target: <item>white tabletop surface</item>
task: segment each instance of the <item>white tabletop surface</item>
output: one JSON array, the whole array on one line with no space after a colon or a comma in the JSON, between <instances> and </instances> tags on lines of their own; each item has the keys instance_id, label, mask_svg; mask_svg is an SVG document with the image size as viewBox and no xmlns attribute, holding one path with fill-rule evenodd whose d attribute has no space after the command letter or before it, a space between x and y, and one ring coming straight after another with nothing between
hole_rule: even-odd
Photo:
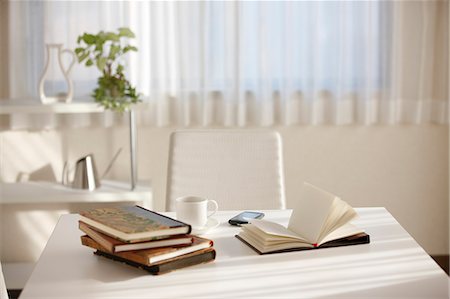
<instances>
[{"instance_id":1,"label":"white tabletop surface","mask_svg":"<svg viewBox=\"0 0 450 299\"><path fill-rule=\"evenodd\" d=\"M66 215L62 216L21 295L20 299L35 298L188 298L259 298L263 297L280 298L284 297L297 298L448 298L448 277L414 240L384 208L359 208L360 219L354 222L371 235L371 244L260 256L233 236L240 228L228 226L227 221L237 211L221 212L214 216L221 222L219 227L205 235L214 240L217 256L215 262L187 268L159 276L152 276L141 270L93 255L93 251L81 245L79 237L82 233L77 228L78 215ZM266 219L286 224L291 211L265 211Z\"/></svg>"}]
</instances>

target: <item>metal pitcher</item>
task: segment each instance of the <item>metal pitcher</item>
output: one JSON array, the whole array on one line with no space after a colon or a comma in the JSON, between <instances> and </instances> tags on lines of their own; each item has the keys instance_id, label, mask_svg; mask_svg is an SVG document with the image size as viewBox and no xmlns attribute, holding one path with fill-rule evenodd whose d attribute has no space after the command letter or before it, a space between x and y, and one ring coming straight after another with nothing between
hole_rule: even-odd
<instances>
[{"instance_id":1,"label":"metal pitcher","mask_svg":"<svg viewBox=\"0 0 450 299\"><path fill-rule=\"evenodd\" d=\"M63 185L70 186L77 189L86 189L92 191L101 186L100 181L98 177L96 166L94 160L93 153L79 159L75 164L75 172L73 181L69 183L68 175L69 177L69 169L67 161L64 165L62 181Z\"/></svg>"}]
</instances>

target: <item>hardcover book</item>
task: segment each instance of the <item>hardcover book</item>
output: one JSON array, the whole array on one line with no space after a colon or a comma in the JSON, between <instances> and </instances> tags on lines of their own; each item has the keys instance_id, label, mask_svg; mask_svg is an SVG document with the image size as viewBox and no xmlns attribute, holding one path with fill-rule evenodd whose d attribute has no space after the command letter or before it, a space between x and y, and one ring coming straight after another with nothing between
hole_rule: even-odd
<instances>
[{"instance_id":1,"label":"hardcover book","mask_svg":"<svg viewBox=\"0 0 450 299\"><path fill-rule=\"evenodd\" d=\"M114 255L140 264L150 266L173 259L177 258L186 254L212 247L213 241L211 240L193 236L193 243L190 245L182 247L165 247L130 251L118 252L114 253ZM82 245L105 252L108 251L87 235L81 237Z\"/></svg>"},{"instance_id":2,"label":"hardcover book","mask_svg":"<svg viewBox=\"0 0 450 299\"><path fill-rule=\"evenodd\" d=\"M361 229L349 222L357 216L356 211L349 205L338 197L307 183L305 183L302 189L301 196L294 207L287 228L280 224L264 220L252 220L250 224L242 226L242 229L236 237L248 245L261 254L284 252L319 248L343 246L370 243L370 237Z\"/></svg>"},{"instance_id":3,"label":"hardcover book","mask_svg":"<svg viewBox=\"0 0 450 299\"><path fill-rule=\"evenodd\" d=\"M148 241L133 243L129 243L123 242L100 232L96 230L87 224L79 220L79 229L98 243L106 250L111 253L127 251L171 246L184 246L192 244L193 240L193 236L189 235L179 235L173 236L163 239L158 240Z\"/></svg>"},{"instance_id":4,"label":"hardcover book","mask_svg":"<svg viewBox=\"0 0 450 299\"><path fill-rule=\"evenodd\" d=\"M176 259L172 259L162 263L150 266L149 266L132 261L110 253L105 252L98 250L94 252L94 254L105 257L114 261L121 262L134 267L140 268L147 271L153 275L158 275L167 273L176 270L188 267L205 263L213 261L215 259L216 253L213 248L209 248L187 254L181 257Z\"/></svg>"},{"instance_id":5,"label":"hardcover book","mask_svg":"<svg viewBox=\"0 0 450 299\"><path fill-rule=\"evenodd\" d=\"M138 242L164 238L172 235L187 234L191 233L191 226L185 223L149 210L139 206L125 206L119 207L98 208L80 212L80 220L101 232L112 237L128 243Z\"/></svg>"}]
</instances>

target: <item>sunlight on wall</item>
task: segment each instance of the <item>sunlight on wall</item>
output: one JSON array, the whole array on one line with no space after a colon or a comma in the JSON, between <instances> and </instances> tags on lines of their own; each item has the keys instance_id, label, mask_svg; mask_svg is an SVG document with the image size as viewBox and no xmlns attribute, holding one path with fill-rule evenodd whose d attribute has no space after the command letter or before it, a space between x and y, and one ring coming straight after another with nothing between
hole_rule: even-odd
<instances>
[{"instance_id":1,"label":"sunlight on wall","mask_svg":"<svg viewBox=\"0 0 450 299\"><path fill-rule=\"evenodd\" d=\"M69 212L60 210L58 211L54 211L50 213L46 211L33 211L21 212L17 214L17 222L21 230L29 237L31 242L30 246L38 248L44 248L49 236L48 232L54 228L54 224L58 219L61 214Z\"/></svg>"},{"instance_id":2,"label":"sunlight on wall","mask_svg":"<svg viewBox=\"0 0 450 299\"><path fill-rule=\"evenodd\" d=\"M61 156L62 148L60 134L56 132L45 131L40 133L24 132L5 132L1 133L3 141L2 151L1 154L3 161L0 181L7 182L14 182L21 178L25 181L31 176L37 179L45 180L60 179L61 173L57 170L62 168L62 160Z\"/></svg>"},{"instance_id":3,"label":"sunlight on wall","mask_svg":"<svg viewBox=\"0 0 450 299\"><path fill-rule=\"evenodd\" d=\"M35 206L27 204L17 206L5 205L1 212L1 225L3 238L1 244L2 261L7 262L34 262L38 259L50 236L53 229L61 214L68 213L68 210L55 208L55 206L49 205L41 205L40 209Z\"/></svg>"}]
</instances>

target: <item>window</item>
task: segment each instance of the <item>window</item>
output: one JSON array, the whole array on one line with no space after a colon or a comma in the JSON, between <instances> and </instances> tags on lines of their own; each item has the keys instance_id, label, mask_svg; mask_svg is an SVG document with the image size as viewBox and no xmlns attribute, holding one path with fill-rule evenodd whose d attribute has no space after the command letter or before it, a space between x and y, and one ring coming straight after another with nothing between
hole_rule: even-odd
<instances>
[{"instance_id":1,"label":"window","mask_svg":"<svg viewBox=\"0 0 450 299\"><path fill-rule=\"evenodd\" d=\"M73 50L78 34L103 30L114 30L121 26L128 26L136 33L139 52L129 58L129 75L154 110L145 116L155 118L148 123L159 125L176 124L187 125L198 124L203 125L216 124L228 126L321 123L349 124L354 123L447 122L448 49L448 11L448 3L441 1L404 2L398 1L320 1L228 2L224 1L180 2L88 2L10 2L11 19L10 33L13 82L11 90L13 96L36 96L36 86L44 60L44 43L61 42ZM77 96L88 95L95 85L97 74L95 70L78 66L72 74Z\"/></svg>"}]
</instances>

